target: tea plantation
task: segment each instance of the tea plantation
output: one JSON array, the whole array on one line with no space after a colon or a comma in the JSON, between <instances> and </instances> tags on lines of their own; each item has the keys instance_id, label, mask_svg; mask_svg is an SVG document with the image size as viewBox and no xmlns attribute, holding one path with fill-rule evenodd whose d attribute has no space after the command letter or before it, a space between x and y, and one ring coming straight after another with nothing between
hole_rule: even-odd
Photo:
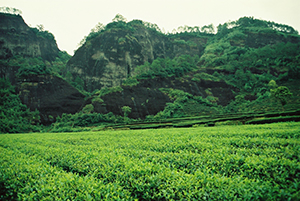
<instances>
[{"instance_id":1,"label":"tea plantation","mask_svg":"<svg viewBox=\"0 0 300 201\"><path fill-rule=\"evenodd\" d=\"M300 123L282 123L258 125L205 127L138 130L100 131L96 132L62 133L4 134L0 136L0 200L300 200Z\"/></svg>"}]
</instances>

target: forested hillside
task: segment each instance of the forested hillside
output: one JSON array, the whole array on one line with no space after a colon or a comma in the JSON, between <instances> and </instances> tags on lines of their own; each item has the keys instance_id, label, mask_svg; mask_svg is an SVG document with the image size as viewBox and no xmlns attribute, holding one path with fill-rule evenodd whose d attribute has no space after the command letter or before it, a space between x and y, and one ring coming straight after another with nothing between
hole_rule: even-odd
<instances>
[{"instance_id":1,"label":"forested hillside","mask_svg":"<svg viewBox=\"0 0 300 201\"><path fill-rule=\"evenodd\" d=\"M94 112L106 113L111 112L118 115L123 115L122 106L128 106L133 110L128 114L130 118L155 119L210 114L219 114L255 112L282 111L299 107L299 74L300 38L297 31L289 26L248 17L244 17L235 21L226 23L217 27L217 33L214 34L212 25L201 27L181 27L172 33L165 34L155 25L136 20L126 23L125 19L117 20L100 29L93 30L68 63L67 67L73 76L78 76L83 79L85 89L92 91L93 96L86 101L86 105ZM90 77L87 73L99 72L96 77ZM107 37L115 37L111 42L103 39ZM128 37L122 38L119 34L124 34L124 29ZM114 82L107 80L106 71L110 77ZM114 50L114 56L110 56L110 50ZM129 37L135 41L134 45L130 42ZM114 74L109 72L115 72L119 75L114 78ZM279 91L284 95L279 99ZM139 35L143 29L144 37ZM96 58L97 53L103 55ZM112 85L110 93L106 93ZM125 39L122 43L116 41ZM146 36L148 43L144 42Z\"/></svg>"},{"instance_id":2,"label":"forested hillside","mask_svg":"<svg viewBox=\"0 0 300 201\"><path fill-rule=\"evenodd\" d=\"M18 132L42 130L40 124L51 125L47 130L58 131L72 130L86 126L94 126L141 121L160 121L171 118L188 117L207 115L220 115L254 113L283 112L298 109L300 104L299 92L300 86L300 37L297 31L287 25L246 17L219 25L215 28L212 24L201 27L182 26L170 33L163 33L157 25L139 20L128 21L124 17L118 14L111 23L104 25L99 22L81 42L73 57L57 48L55 37L41 25L37 28L28 27L20 15L10 14L0 14L1 20L0 26L1 86L1 124L10 126L2 126L1 132ZM9 107L16 107L16 112L13 117ZM28 121L31 126L22 128Z\"/></svg>"}]
</instances>

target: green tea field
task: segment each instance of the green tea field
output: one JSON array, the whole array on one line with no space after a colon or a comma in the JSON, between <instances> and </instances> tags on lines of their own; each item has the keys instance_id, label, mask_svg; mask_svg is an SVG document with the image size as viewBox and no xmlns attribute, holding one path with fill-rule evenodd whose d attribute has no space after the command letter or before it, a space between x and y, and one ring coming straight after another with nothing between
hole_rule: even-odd
<instances>
[{"instance_id":1,"label":"green tea field","mask_svg":"<svg viewBox=\"0 0 300 201\"><path fill-rule=\"evenodd\" d=\"M139 130L128 130L69 133L58 133L4 134L0 135L0 200L300 200L300 123L287 122L260 125L223 126L209 127L178 128Z\"/></svg>"}]
</instances>

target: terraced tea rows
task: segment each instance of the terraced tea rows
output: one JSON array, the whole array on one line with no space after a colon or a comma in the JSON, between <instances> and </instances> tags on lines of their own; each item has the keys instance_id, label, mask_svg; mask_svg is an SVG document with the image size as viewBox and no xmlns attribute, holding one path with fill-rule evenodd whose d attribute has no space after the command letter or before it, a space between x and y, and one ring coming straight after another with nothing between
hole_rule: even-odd
<instances>
[{"instance_id":1,"label":"terraced tea rows","mask_svg":"<svg viewBox=\"0 0 300 201\"><path fill-rule=\"evenodd\" d=\"M236 199L245 200L295 200L300 199L300 123L277 123L279 124L238 126L224 126L209 128L204 127L179 129L137 130L90 132L55 134L34 134L0 135L0 182L2 199L37 200L169 200L232 200Z\"/></svg>"}]
</instances>

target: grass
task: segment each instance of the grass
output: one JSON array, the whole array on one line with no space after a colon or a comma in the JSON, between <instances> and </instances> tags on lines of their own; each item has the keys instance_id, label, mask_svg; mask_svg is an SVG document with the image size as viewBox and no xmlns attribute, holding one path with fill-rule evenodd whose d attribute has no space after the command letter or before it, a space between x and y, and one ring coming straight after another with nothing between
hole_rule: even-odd
<instances>
[{"instance_id":1,"label":"grass","mask_svg":"<svg viewBox=\"0 0 300 201\"><path fill-rule=\"evenodd\" d=\"M41 200L45 199L54 200L136 200L204 200L297 200L300 196L300 123L294 122L257 125L203 127L135 130L113 130L89 132L65 133L0 134L0 200Z\"/></svg>"}]
</instances>

